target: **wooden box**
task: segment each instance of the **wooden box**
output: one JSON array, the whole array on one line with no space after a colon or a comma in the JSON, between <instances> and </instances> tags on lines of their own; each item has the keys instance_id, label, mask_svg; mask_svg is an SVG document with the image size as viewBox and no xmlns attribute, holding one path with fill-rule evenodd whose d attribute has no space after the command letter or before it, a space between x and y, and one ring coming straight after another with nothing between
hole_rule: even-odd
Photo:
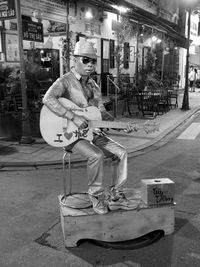
<instances>
[{"instance_id":1,"label":"wooden box","mask_svg":"<svg viewBox=\"0 0 200 267\"><path fill-rule=\"evenodd\" d=\"M145 179L141 180L141 198L143 202L147 205L153 205L170 204L174 203L175 185L173 181L168 178L157 178L153 179Z\"/></svg>"},{"instance_id":2,"label":"wooden box","mask_svg":"<svg viewBox=\"0 0 200 267\"><path fill-rule=\"evenodd\" d=\"M111 211L104 215L95 214L92 208L78 209L69 208L61 204L61 195L59 197L61 224L65 246L68 247L73 247L77 246L77 242L82 239L90 239L99 240L107 242L114 242L130 240L137 238L156 230L163 230L166 236L174 232L174 205L165 205L147 206L142 201L138 208L133 210L121 210Z\"/></svg>"}]
</instances>

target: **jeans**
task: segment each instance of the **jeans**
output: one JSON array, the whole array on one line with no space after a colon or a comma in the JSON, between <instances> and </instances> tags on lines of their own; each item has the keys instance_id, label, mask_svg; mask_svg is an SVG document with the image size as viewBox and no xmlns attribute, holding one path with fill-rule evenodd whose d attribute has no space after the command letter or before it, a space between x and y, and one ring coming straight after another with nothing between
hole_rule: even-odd
<instances>
[{"instance_id":1,"label":"jeans","mask_svg":"<svg viewBox=\"0 0 200 267\"><path fill-rule=\"evenodd\" d=\"M115 177L114 184L113 186L118 190L123 186L127 179L127 152L125 148L114 141L104 134L94 136L93 143L83 139L76 142L72 149L72 151L77 153L87 158L88 187L89 185L88 193L92 195L97 195L104 191L102 184L103 180L103 164L104 154L111 153L118 157L119 160L117 164L117 177Z\"/></svg>"}]
</instances>

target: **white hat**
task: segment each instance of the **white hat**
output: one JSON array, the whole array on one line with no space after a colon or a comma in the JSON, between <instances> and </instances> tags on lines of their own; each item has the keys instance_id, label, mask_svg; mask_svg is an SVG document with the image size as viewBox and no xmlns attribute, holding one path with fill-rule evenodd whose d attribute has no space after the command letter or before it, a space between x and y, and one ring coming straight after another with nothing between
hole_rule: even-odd
<instances>
[{"instance_id":1,"label":"white hat","mask_svg":"<svg viewBox=\"0 0 200 267\"><path fill-rule=\"evenodd\" d=\"M78 41L75 46L74 52L74 56L83 56L91 58L97 58L96 52L94 48L92 43L87 41L83 39L79 41Z\"/></svg>"}]
</instances>

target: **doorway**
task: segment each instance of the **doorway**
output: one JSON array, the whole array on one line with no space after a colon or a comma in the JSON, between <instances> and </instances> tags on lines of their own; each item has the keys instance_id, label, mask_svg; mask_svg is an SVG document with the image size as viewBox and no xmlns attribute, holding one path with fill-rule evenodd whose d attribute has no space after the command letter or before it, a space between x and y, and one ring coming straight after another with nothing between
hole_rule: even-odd
<instances>
[{"instance_id":1,"label":"doorway","mask_svg":"<svg viewBox=\"0 0 200 267\"><path fill-rule=\"evenodd\" d=\"M109 39L107 39L101 38L101 86L102 84L101 89L102 95L107 95L107 75L109 75L109 46L110 42Z\"/></svg>"}]
</instances>

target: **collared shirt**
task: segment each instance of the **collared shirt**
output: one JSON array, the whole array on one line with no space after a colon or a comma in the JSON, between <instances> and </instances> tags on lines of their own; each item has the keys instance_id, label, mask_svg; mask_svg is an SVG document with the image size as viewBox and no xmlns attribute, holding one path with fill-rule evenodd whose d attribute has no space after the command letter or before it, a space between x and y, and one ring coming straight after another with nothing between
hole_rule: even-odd
<instances>
[{"instance_id":1,"label":"collared shirt","mask_svg":"<svg viewBox=\"0 0 200 267\"><path fill-rule=\"evenodd\" d=\"M190 81L194 81L196 77L196 72L193 70L191 70L189 74L189 79Z\"/></svg>"},{"instance_id":2,"label":"collared shirt","mask_svg":"<svg viewBox=\"0 0 200 267\"><path fill-rule=\"evenodd\" d=\"M89 106L94 106L98 107L102 111L106 111L102 101L100 89L99 87L93 79L89 77L85 81L81 81L81 77L73 68L71 71L65 74L60 78L57 79L48 90L45 95L43 99L43 103L47 106L59 116L64 116L70 119L73 115L72 111L67 111L67 107L63 107L58 100L60 97L64 97L70 100L81 108Z\"/></svg>"}]
</instances>

